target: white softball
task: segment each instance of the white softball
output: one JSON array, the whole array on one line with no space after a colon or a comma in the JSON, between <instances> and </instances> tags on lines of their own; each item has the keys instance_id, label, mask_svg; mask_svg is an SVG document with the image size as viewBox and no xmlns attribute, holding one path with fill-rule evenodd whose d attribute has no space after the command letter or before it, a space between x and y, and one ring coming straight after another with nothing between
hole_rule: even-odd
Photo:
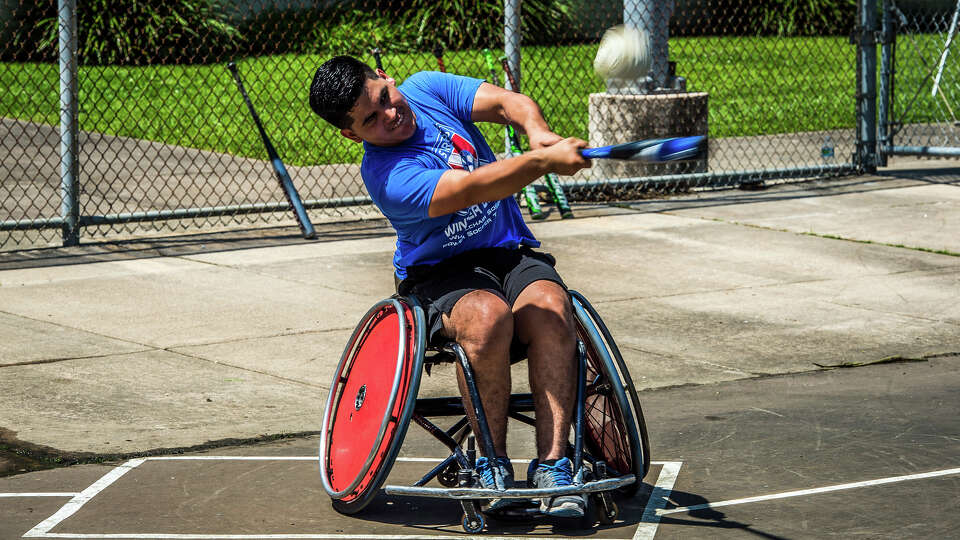
<instances>
[{"instance_id":1,"label":"white softball","mask_svg":"<svg viewBox=\"0 0 960 540\"><path fill-rule=\"evenodd\" d=\"M594 69L596 74L603 79L636 80L647 75L650 69L649 39L646 33L634 27L626 25L618 25L607 30L602 37L597 54L594 60Z\"/></svg>"}]
</instances>

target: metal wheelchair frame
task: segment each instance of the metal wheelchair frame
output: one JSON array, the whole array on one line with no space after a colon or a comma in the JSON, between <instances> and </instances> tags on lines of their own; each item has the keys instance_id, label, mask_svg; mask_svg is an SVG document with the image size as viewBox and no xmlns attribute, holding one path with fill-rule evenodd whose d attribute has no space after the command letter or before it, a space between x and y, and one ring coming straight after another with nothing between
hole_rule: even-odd
<instances>
[{"instance_id":1,"label":"metal wheelchair frame","mask_svg":"<svg viewBox=\"0 0 960 540\"><path fill-rule=\"evenodd\" d=\"M615 491L632 496L649 468L649 445L640 405L620 352L598 314L580 293L570 291L578 327L577 346L578 380L573 424L574 440L570 450L574 473L574 485L558 488L486 489L477 485L475 435L485 456L494 456L493 441L469 361L460 344L449 340L432 346L426 344L424 311L416 297L393 297L375 304L359 323L345 349L332 384L323 419L319 457L322 482L336 510L349 515L360 511L372 500L389 473L411 420L448 448L450 454L411 486L386 485L383 492L394 495L456 499L465 511L461 524L466 532L479 533L487 523L479 507L484 499L531 499L583 493L588 504L584 522L592 526L594 505L601 523L612 523L619 511L611 495ZM357 425L367 428L365 440L372 446L359 468L357 458L337 458L335 421L354 422L354 414L360 415L367 396L367 386L384 388L389 374L370 375L360 372L363 382L349 380L354 368L382 364L379 357L364 355L364 347L371 335L380 331L377 326L386 322L385 336L393 337L391 318L397 319L397 354L389 395L375 436L361 417ZM461 367L480 433L472 434L461 397L416 398L421 372L441 363L455 363ZM534 427L535 419L525 414L534 411L532 394L510 395L508 417ZM587 404L602 401L601 408L610 408L620 424L597 424L586 410ZM446 431L427 418L463 416ZM343 466L349 482L336 477L340 461L348 464ZM434 478L444 487L426 487ZM496 477L497 488L503 488L502 479ZM346 430L350 433L352 442L358 430ZM523 359L512 354L511 363ZM532 508L519 513L536 514ZM355 410L347 406L352 398ZM467 449L461 447L466 437Z\"/></svg>"}]
</instances>

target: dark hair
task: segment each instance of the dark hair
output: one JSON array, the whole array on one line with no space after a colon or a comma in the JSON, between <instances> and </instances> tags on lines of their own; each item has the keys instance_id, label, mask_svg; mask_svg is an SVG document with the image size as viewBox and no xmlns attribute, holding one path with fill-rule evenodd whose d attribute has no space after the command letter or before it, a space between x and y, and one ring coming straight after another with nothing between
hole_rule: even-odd
<instances>
[{"instance_id":1,"label":"dark hair","mask_svg":"<svg viewBox=\"0 0 960 540\"><path fill-rule=\"evenodd\" d=\"M366 79L375 79L379 76L371 67L353 57L344 55L331 58L318 68L311 83L309 101L311 109L325 120L336 127L342 129L349 128L351 123L348 113L355 105L363 89Z\"/></svg>"}]
</instances>

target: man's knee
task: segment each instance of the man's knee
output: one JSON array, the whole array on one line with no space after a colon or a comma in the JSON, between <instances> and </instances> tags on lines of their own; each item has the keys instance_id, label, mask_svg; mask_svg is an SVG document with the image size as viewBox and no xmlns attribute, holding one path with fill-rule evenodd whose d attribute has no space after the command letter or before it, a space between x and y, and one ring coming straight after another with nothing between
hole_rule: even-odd
<instances>
[{"instance_id":1,"label":"man's knee","mask_svg":"<svg viewBox=\"0 0 960 540\"><path fill-rule=\"evenodd\" d=\"M551 283L542 286L516 313L516 317L521 340L527 343L539 339L559 340L564 343L573 342L574 329L573 312L568 293L561 286Z\"/></svg>"},{"instance_id":2,"label":"man's knee","mask_svg":"<svg viewBox=\"0 0 960 540\"><path fill-rule=\"evenodd\" d=\"M467 294L456 303L449 317L444 320L449 335L463 346L483 349L508 347L513 335L514 325L513 316L510 308L500 296L483 290L476 290Z\"/></svg>"}]
</instances>

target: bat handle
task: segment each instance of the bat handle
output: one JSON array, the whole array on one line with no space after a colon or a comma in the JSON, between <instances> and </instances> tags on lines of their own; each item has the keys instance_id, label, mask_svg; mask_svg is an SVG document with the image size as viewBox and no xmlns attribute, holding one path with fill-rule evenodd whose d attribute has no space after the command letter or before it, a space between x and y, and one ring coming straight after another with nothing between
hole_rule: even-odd
<instances>
[{"instance_id":1,"label":"bat handle","mask_svg":"<svg viewBox=\"0 0 960 540\"><path fill-rule=\"evenodd\" d=\"M512 91L520 93L519 85L516 80L512 69L509 63L509 58L505 55L500 57L500 61L503 69L507 77L508 82Z\"/></svg>"}]
</instances>

